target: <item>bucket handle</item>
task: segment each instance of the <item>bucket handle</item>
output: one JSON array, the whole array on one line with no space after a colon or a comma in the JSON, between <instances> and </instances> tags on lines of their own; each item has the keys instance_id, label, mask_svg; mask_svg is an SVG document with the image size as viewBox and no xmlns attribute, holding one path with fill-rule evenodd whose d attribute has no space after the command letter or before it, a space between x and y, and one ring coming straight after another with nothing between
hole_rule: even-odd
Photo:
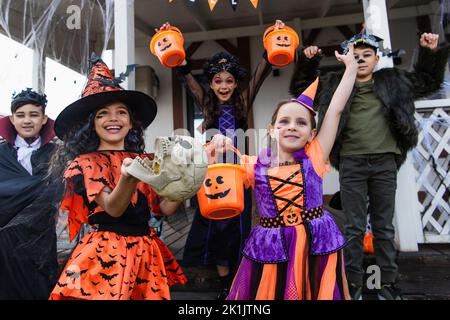
<instances>
[{"instance_id":1,"label":"bucket handle","mask_svg":"<svg viewBox=\"0 0 450 320\"><path fill-rule=\"evenodd\" d=\"M267 29L264 34L263 37L264 40L273 30L274 32L275 26L272 26L268 28Z\"/></svg>"},{"instance_id":2,"label":"bucket handle","mask_svg":"<svg viewBox=\"0 0 450 320\"><path fill-rule=\"evenodd\" d=\"M240 159L242 156L242 155L239 150L232 145L228 144L226 144L226 148L232 150Z\"/></svg>"},{"instance_id":3,"label":"bucket handle","mask_svg":"<svg viewBox=\"0 0 450 320\"><path fill-rule=\"evenodd\" d=\"M171 26L168 30L164 30L167 31L169 30L174 31L180 33L182 36L182 32L177 27Z\"/></svg>"},{"instance_id":4,"label":"bucket handle","mask_svg":"<svg viewBox=\"0 0 450 320\"><path fill-rule=\"evenodd\" d=\"M230 150L233 151L240 159L242 156L242 155L239 150L232 145L227 143L225 146L225 148ZM203 145L205 147L210 146L208 145L212 144L212 141L209 142Z\"/></svg>"},{"instance_id":5,"label":"bucket handle","mask_svg":"<svg viewBox=\"0 0 450 320\"><path fill-rule=\"evenodd\" d=\"M169 24L169 25L163 27L158 29L155 29L156 33L157 34L161 33L165 31L174 31L180 33L182 36L182 34L181 30L176 27Z\"/></svg>"}]
</instances>

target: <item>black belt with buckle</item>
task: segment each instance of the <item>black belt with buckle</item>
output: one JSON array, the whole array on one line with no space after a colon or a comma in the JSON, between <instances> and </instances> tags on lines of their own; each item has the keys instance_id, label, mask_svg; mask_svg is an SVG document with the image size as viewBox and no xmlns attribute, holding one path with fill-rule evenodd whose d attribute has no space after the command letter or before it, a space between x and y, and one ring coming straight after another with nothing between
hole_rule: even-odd
<instances>
[{"instance_id":1,"label":"black belt with buckle","mask_svg":"<svg viewBox=\"0 0 450 320\"><path fill-rule=\"evenodd\" d=\"M307 221L319 218L324 214L322 207L317 207L309 210L303 211L299 213L295 212L291 211L285 211L282 216L278 216L274 218L260 218L260 225L265 228L277 228L282 226L286 227L299 225ZM301 220L298 218L300 213Z\"/></svg>"}]
</instances>

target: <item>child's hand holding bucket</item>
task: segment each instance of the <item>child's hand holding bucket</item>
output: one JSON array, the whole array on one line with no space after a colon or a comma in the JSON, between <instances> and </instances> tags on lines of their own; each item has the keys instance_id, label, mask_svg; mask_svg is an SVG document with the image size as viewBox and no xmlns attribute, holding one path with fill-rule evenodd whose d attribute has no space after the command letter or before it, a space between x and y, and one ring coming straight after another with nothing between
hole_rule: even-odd
<instances>
[{"instance_id":1,"label":"child's hand holding bucket","mask_svg":"<svg viewBox=\"0 0 450 320\"><path fill-rule=\"evenodd\" d=\"M160 29L156 28L154 29L156 33L160 33L158 32L163 31L169 30L171 26L169 22L167 22L163 24Z\"/></svg>"},{"instance_id":2,"label":"child's hand holding bucket","mask_svg":"<svg viewBox=\"0 0 450 320\"><path fill-rule=\"evenodd\" d=\"M275 25L276 29L283 29L285 27L285 23L281 20L276 20L276 21Z\"/></svg>"},{"instance_id":3,"label":"child's hand holding bucket","mask_svg":"<svg viewBox=\"0 0 450 320\"><path fill-rule=\"evenodd\" d=\"M311 59L322 54L322 50L319 47L315 46L309 46L303 50L303 52L306 57L306 58Z\"/></svg>"},{"instance_id":4,"label":"child's hand holding bucket","mask_svg":"<svg viewBox=\"0 0 450 320\"><path fill-rule=\"evenodd\" d=\"M181 65L185 59L186 55L183 47L184 45L184 40L183 36L181 32L178 28L172 26L167 22L159 29L155 29L156 33L153 37L150 43L150 49L153 54L158 57L160 61L164 66L172 68Z\"/></svg>"},{"instance_id":5,"label":"child's hand holding bucket","mask_svg":"<svg viewBox=\"0 0 450 320\"><path fill-rule=\"evenodd\" d=\"M233 141L229 138L220 134L214 135L210 142L205 145L207 154L208 156L208 163L210 164L214 164L217 162L218 154L221 153L225 153L227 149L227 147L233 146Z\"/></svg>"},{"instance_id":6,"label":"child's hand holding bucket","mask_svg":"<svg viewBox=\"0 0 450 320\"><path fill-rule=\"evenodd\" d=\"M226 152L226 147L231 145L232 146L233 145L233 141L228 137L225 136L221 134L218 134L213 137L212 142L215 146L217 152L224 153Z\"/></svg>"}]
</instances>

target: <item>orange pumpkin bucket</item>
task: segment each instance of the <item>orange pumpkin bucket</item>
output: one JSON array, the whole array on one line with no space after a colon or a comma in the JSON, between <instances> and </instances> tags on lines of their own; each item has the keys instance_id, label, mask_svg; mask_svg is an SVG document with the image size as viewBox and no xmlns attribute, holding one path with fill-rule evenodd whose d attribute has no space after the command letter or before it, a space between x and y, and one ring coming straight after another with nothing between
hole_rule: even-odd
<instances>
[{"instance_id":1,"label":"orange pumpkin bucket","mask_svg":"<svg viewBox=\"0 0 450 320\"><path fill-rule=\"evenodd\" d=\"M197 194L199 203L200 212L203 217L213 220L219 220L231 218L240 214L244 208L244 170L240 165L230 164L216 164L208 166L208 171L202 186ZM234 151L240 156L240 152L233 148L229 148Z\"/></svg>"},{"instance_id":2,"label":"orange pumpkin bucket","mask_svg":"<svg viewBox=\"0 0 450 320\"><path fill-rule=\"evenodd\" d=\"M264 47L267 51L269 61L272 65L279 66L285 66L293 62L295 57L295 51L299 44L299 37L297 33L291 28L285 25L282 29L275 26L271 26L265 31L263 39Z\"/></svg>"},{"instance_id":3,"label":"orange pumpkin bucket","mask_svg":"<svg viewBox=\"0 0 450 320\"><path fill-rule=\"evenodd\" d=\"M172 68L177 66L181 64L184 60L186 56L184 49L184 40L183 36L181 32L178 28L168 25L160 29L153 37L150 43L150 49L152 53L157 56L160 61L164 66Z\"/></svg>"}]
</instances>

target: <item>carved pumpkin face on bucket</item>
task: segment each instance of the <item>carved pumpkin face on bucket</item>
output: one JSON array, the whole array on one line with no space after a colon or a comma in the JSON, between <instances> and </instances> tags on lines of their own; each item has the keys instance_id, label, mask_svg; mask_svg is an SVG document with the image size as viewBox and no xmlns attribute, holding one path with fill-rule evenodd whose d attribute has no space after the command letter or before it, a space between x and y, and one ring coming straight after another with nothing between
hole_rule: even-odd
<instances>
[{"instance_id":1,"label":"carved pumpkin face on bucket","mask_svg":"<svg viewBox=\"0 0 450 320\"><path fill-rule=\"evenodd\" d=\"M205 194L207 198L214 200L218 199L222 199L226 197L230 193L231 189L231 187L224 181L224 177L220 175L219 175L215 177L207 177L207 178L204 183L206 187L209 192L214 192L216 193Z\"/></svg>"},{"instance_id":2,"label":"carved pumpkin face on bucket","mask_svg":"<svg viewBox=\"0 0 450 320\"><path fill-rule=\"evenodd\" d=\"M291 46L291 41L290 36L285 34L286 35L278 35L276 38L276 43L275 41L276 46L282 47L283 48L287 48Z\"/></svg>"},{"instance_id":3,"label":"carved pumpkin face on bucket","mask_svg":"<svg viewBox=\"0 0 450 320\"><path fill-rule=\"evenodd\" d=\"M294 212L291 208L289 211L282 213L283 220L286 226L294 226L299 224L300 222L300 216L298 212Z\"/></svg>"},{"instance_id":4,"label":"carved pumpkin face on bucket","mask_svg":"<svg viewBox=\"0 0 450 320\"><path fill-rule=\"evenodd\" d=\"M163 52L170 48L172 46L172 42L169 41L167 37L165 37L158 41L157 46L160 52Z\"/></svg>"},{"instance_id":5,"label":"carved pumpkin face on bucket","mask_svg":"<svg viewBox=\"0 0 450 320\"><path fill-rule=\"evenodd\" d=\"M198 198L200 212L203 217L214 220L219 220L231 218L240 214L244 209L244 171L240 165L228 164L216 164L208 166L207 176L205 177L202 186L197 194Z\"/></svg>"}]
</instances>

